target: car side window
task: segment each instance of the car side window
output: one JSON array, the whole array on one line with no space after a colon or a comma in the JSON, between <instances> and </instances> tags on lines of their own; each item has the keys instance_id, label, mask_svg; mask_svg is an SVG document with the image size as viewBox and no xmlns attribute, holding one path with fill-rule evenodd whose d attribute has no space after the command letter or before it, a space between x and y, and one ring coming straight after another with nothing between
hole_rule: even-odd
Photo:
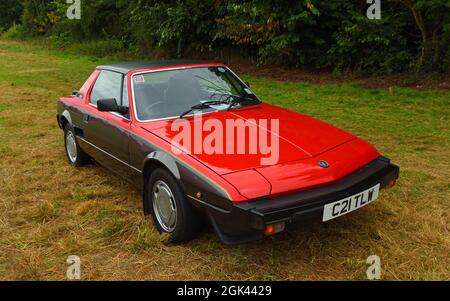
<instances>
[{"instance_id":1,"label":"car side window","mask_svg":"<svg viewBox=\"0 0 450 301\"><path fill-rule=\"evenodd\" d=\"M102 99L106 99L115 98L118 104L121 102L122 78L122 74L115 72L104 70L102 70L95 83L90 96L90 103L96 105L98 100Z\"/></svg>"},{"instance_id":2,"label":"car side window","mask_svg":"<svg viewBox=\"0 0 450 301\"><path fill-rule=\"evenodd\" d=\"M128 88L127 81L127 76L124 76L123 83L123 87L122 100L121 105L127 107L129 107Z\"/></svg>"}]
</instances>

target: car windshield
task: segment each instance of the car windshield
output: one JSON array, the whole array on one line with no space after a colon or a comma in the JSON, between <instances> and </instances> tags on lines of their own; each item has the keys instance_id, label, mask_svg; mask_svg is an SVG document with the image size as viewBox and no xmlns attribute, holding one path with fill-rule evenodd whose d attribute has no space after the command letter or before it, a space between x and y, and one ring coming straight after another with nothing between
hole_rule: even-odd
<instances>
[{"instance_id":1,"label":"car windshield","mask_svg":"<svg viewBox=\"0 0 450 301\"><path fill-rule=\"evenodd\" d=\"M240 100L234 104L233 108L237 108L255 104L260 102L251 90L238 79L231 71L224 67L196 67L164 71L152 72L134 75L132 79L136 111L138 119L142 121L179 116L194 106L204 103L209 103L199 109L203 112L225 110L229 108L232 101Z\"/></svg>"}]
</instances>

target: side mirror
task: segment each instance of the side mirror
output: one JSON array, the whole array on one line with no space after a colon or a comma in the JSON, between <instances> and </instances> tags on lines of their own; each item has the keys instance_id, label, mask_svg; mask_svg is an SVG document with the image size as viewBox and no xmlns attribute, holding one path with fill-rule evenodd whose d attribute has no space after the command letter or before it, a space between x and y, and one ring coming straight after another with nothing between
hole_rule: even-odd
<instances>
[{"instance_id":1,"label":"side mirror","mask_svg":"<svg viewBox=\"0 0 450 301\"><path fill-rule=\"evenodd\" d=\"M250 88L250 83L247 81L244 82L247 87Z\"/></svg>"},{"instance_id":2,"label":"side mirror","mask_svg":"<svg viewBox=\"0 0 450 301\"><path fill-rule=\"evenodd\" d=\"M118 105L115 98L110 98L112 99L102 99L97 101L97 107L99 111L106 112L117 112L123 115L127 115L129 112L129 108L127 107Z\"/></svg>"}]
</instances>

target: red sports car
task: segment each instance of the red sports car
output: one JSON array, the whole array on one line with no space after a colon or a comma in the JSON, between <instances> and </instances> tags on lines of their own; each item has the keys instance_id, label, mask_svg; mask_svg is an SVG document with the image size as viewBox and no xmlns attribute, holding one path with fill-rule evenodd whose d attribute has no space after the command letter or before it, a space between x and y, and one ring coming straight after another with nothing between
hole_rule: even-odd
<instances>
[{"instance_id":1,"label":"red sports car","mask_svg":"<svg viewBox=\"0 0 450 301\"><path fill-rule=\"evenodd\" d=\"M227 244L234 244L269 236L282 231L289 225L302 220L316 218L325 222L353 211L374 201L378 196L381 189L394 186L399 175L399 169L367 142L333 126L304 115L261 102L248 85L222 63L187 60L139 62L98 66L80 90L59 99L57 111L58 126L64 130L65 149L70 165L80 166L94 160L129 181L142 191L144 214L151 214L158 230L167 233L171 242L183 242L194 238L200 231L204 220L209 221L221 240Z\"/></svg>"}]
</instances>

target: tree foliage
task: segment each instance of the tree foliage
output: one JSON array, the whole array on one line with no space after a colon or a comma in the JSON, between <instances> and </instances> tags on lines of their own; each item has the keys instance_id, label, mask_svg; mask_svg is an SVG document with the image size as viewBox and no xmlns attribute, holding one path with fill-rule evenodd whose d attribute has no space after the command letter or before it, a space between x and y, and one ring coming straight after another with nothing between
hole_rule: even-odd
<instances>
[{"instance_id":1,"label":"tree foliage","mask_svg":"<svg viewBox=\"0 0 450 301\"><path fill-rule=\"evenodd\" d=\"M20 21L24 32L29 35L45 35L60 43L103 41L114 41L114 49L123 47L139 53L156 53L165 57L206 56L216 54L223 49L238 49L243 56L257 60L261 63L272 63L295 67L303 66L341 70L349 69L374 73L384 73L416 70L449 72L450 66L450 0L382 0L382 20L370 20L365 16L369 5L366 0L343 1L339 0L249 0L243 1L227 0L82 0L82 20L69 20L65 15L68 5L65 0L2 0L0 7L4 13L0 18L0 27L6 28Z\"/></svg>"},{"instance_id":2,"label":"tree foliage","mask_svg":"<svg viewBox=\"0 0 450 301\"><path fill-rule=\"evenodd\" d=\"M22 12L22 5L20 1L14 0L4 0L0 1L0 32L3 27L3 29L7 29L12 26L13 26L14 23L19 22Z\"/></svg>"}]
</instances>

